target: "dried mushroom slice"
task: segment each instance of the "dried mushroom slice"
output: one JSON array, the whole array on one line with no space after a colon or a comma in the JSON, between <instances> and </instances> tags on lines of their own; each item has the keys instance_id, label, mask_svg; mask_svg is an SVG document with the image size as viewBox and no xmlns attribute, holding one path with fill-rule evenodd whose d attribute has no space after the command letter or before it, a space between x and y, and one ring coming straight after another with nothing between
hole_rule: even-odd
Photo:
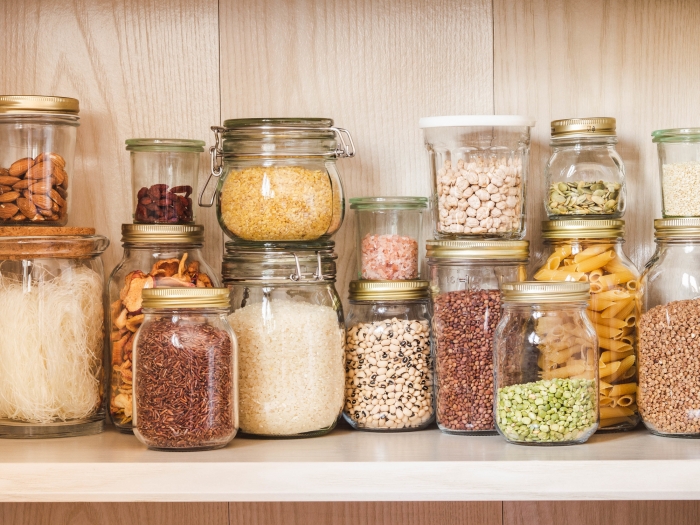
<instances>
[{"instance_id":1,"label":"dried mushroom slice","mask_svg":"<svg viewBox=\"0 0 700 525\"><path fill-rule=\"evenodd\" d=\"M135 313L140 311L142 307L142 290L146 288L154 288L154 277L150 276L139 276L133 277L130 281L128 290L125 296L122 300L127 310L131 313Z\"/></svg>"}]
</instances>

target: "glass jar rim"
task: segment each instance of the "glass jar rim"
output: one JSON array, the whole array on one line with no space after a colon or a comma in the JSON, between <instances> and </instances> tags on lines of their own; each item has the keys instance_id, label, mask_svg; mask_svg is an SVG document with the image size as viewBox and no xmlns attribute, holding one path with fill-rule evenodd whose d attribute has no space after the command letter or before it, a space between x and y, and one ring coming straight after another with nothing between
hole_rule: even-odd
<instances>
[{"instance_id":1,"label":"glass jar rim","mask_svg":"<svg viewBox=\"0 0 700 525\"><path fill-rule=\"evenodd\" d=\"M572 135L566 135L550 138L550 147L561 147L571 145L597 145L606 146L618 143L617 135L613 134L603 135L605 134L587 135Z\"/></svg>"},{"instance_id":2,"label":"glass jar rim","mask_svg":"<svg viewBox=\"0 0 700 525\"><path fill-rule=\"evenodd\" d=\"M700 128L696 127L690 127L686 128L671 128L652 131L652 142L656 143L679 142L700 142Z\"/></svg>"},{"instance_id":3,"label":"glass jar rim","mask_svg":"<svg viewBox=\"0 0 700 525\"><path fill-rule=\"evenodd\" d=\"M136 152L168 152L191 153L200 153L204 152L205 142L200 140L188 139L156 138L132 138L125 141L127 151Z\"/></svg>"},{"instance_id":4,"label":"glass jar rim","mask_svg":"<svg viewBox=\"0 0 700 525\"><path fill-rule=\"evenodd\" d=\"M351 209L360 210L404 210L419 209L417 210L427 209L428 202L428 198L424 197L398 196L392 196L390 197L357 197L349 199Z\"/></svg>"},{"instance_id":5,"label":"glass jar rim","mask_svg":"<svg viewBox=\"0 0 700 525\"><path fill-rule=\"evenodd\" d=\"M454 115L450 116L444 116L422 117L419 121L419 128L423 129L430 128L471 127L535 127L536 121L534 118L521 115Z\"/></svg>"}]
</instances>

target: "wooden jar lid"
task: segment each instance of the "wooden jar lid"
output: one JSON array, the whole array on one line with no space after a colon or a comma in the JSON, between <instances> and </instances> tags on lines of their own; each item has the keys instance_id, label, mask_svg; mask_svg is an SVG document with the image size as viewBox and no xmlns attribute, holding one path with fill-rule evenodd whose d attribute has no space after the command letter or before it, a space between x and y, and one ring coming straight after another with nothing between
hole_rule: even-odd
<instances>
[{"instance_id":1,"label":"wooden jar lid","mask_svg":"<svg viewBox=\"0 0 700 525\"><path fill-rule=\"evenodd\" d=\"M0 227L0 260L13 260L51 258L61 259L88 258L99 256L109 245L108 239L103 236L95 235L95 228L65 227L7 226L9 227Z\"/></svg>"},{"instance_id":2,"label":"wooden jar lid","mask_svg":"<svg viewBox=\"0 0 700 525\"><path fill-rule=\"evenodd\" d=\"M95 235L96 231L94 228L70 227L48 227L26 226L10 226L6 227L0 227L0 237L30 237L39 236L43 237L52 236L74 236Z\"/></svg>"}]
</instances>

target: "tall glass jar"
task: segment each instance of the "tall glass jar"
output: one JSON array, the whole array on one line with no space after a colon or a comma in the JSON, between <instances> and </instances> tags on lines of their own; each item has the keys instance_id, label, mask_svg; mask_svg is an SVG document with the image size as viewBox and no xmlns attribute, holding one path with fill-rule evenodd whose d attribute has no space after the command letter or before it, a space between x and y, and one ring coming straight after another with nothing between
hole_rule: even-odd
<instances>
[{"instance_id":1,"label":"tall glass jar","mask_svg":"<svg viewBox=\"0 0 700 525\"><path fill-rule=\"evenodd\" d=\"M637 398L643 422L653 434L671 437L700 437L700 361L700 338L697 333L700 322L700 218L662 219L654 221L655 230L656 251L646 266L642 278L643 313L639 322L639 388Z\"/></svg>"},{"instance_id":2,"label":"tall glass jar","mask_svg":"<svg viewBox=\"0 0 700 525\"><path fill-rule=\"evenodd\" d=\"M551 123L551 140L552 154L545 167L546 184L548 189L544 201L546 211L550 219L578 219L582 216L592 216L597 219L615 219L623 216L626 204L625 168L622 159L615 149L617 142L615 119L606 117L556 120Z\"/></svg>"},{"instance_id":3,"label":"tall glass jar","mask_svg":"<svg viewBox=\"0 0 700 525\"><path fill-rule=\"evenodd\" d=\"M204 141L181 139L135 138L126 141L131 160L133 200L133 218L135 223L195 224L195 217L191 194L197 189L200 157L204 150Z\"/></svg>"},{"instance_id":4,"label":"tall glass jar","mask_svg":"<svg viewBox=\"0 0 700 525\"><path fill-rule=\"evenodd\" d=\"M311 243L265 243L227 242L222 271L224 283L230 288L232 309L229 321L238 338L240 347L240 429L244 434L261 437L309 437L325 434L335 427L343 406L345 333L341 301L334 286L336 273L334 243L330 241Z\"/></svg>"},{"instance_id":5,"label":"tall glass jar","mask_svg":"<svg viewBox=\"0 0 700 525\"><path fill-rule=\"evenodd\" d=\"M586 281L590 282L591 300L586 312L598 335L600 377L600 420L599 431L621 431L634 429L640 421L636 400L638 375L637 352L637 323L640 315L639 272L623 251L624 235L624 220L597 220L588 220L543 221L542 234L545 244L545 252L537 265L539 269L533 279L540 281Z\"/></svg>"},{"instance_id":6,"label":"tall glass jar","mask_svg":"<svg viewBox=\"0 0 700 525\"><path fill-rule=\"evenodd\" d=\"M357 239L357 259L358 279L383 280L402 280L419 279L421 263L419 246L422 246L423 214L427 207L428 199L423 197L364 197L350 199L350 208L355 211Z\"/></svg>"},{"instance_id":7,"label":"tall glass jar","mask_svg":"<svg viewBox=\"0 0 700 525\"><path fill-rule=\"evenodd\" d=\"M434 419L433 392L433 366L431 352L431 318L429 310L428 281L364 281L350 282L345 359L345 405L343 413L345 420L354 428L362 430L385 431L406 431L426 428Z\"/></svg>"},{"instance_id":8,"label":"tall glass jar","mask_svg":"<svg viewBox=\"0 0 700 525\"><path fill-rule=\"evenodd\" d=\"M526 117L507 115L467 115L463 116L430 117L421 119L419 125L423 129L425 145L429 154L432 183L432 207L434 215L435 235L439 238L496 238L521 239L525 234L525 190L529 166L530 130L535 124L534 120Z\"/></svg>"},{"instance_id":9,"label":"tall glass jar","mask_svg":"<svg viewBox=\"0 0 700 525\"><path fill-rule=\"evenodd\" d=\"M494 356L496 393L494 406L497 431L510 443L536 445L565 445L583 443L594 433L598 425L598 367L596 334L586 314L589 297L589 283L569 282L522 282L502 284L503 314L494 339Z\"/></svg>"},{"instance_id":10,"label":"tall glass jar","mask_svg":"<svg viewBox=\"0 0 700 525\"><path fill-rule=\"evenodd\" d=\"M678 128L672 129L657 130L652 133L653 142L657 144L658 157L662 194L662 211L663 217L689 217L700 216L700 196L696 190L700 182L700 128Z\"/></svg>"},{"instance_id":11,"label":"tall glass jar","mask_svg":"<svg viewBox=\"0 0 700 525\"><path fill-rule=\"evenodd\" d=\"M525 281L529 250L529 241L459 241L433 240L427 242L427 254L430 276L433 313L433 331L436 373L437 423L441 431L452 434L481 434L496 433L493 418L493 337L501 316L502 295L500 289L503 282Z\"/></svg>"},{"instance_id":12,"label":"tall glass jar","mask_svg":"<svg viewBox=\"0 0 700 525\"><path fill-rule=\"evenodd\" d=\"M236 338L226 319L230 307L228 290L224 288L160 288L143 290L143 309L145 317L134 341L134 435L150 448L158 450L203 450L223 447L232 440L238 429L237 383L238 379Z\"/></svg>"},{"instance_id":13,"label":"tall glass jar","mask_svg":"<svg viewBox=\"0 0 700 525\"><path fill-rule=\"evenodd\" d=\"M79 101L72 98L48 96L6 96L0 96L0 224L7 226L27 225L62 226L67 223L71 204L69 183L74 173L74 155L79 117Z\"/></svg>"},{"instance_id":14,"label":"tall glass jar","mask_svg":"<svg viewBox=\"0 0 700 525\"><path fill-rule=\"evenodd\" d=\"M278 119L238 119L226 120L223 127L211 127L216 136L215 146L211 147L212 165L211 177L219 178L215 194L208 203L203 203L204 187L198 204L212 207L215 197L218 220L226 235L235 240L280 242L295 241L311 241L330 238L343 223L345 202L341 178L336 166L336 159L355 156L355 149L348 131L334 126L332 119L314 118L296 119L282 118Z\"/></svg>"},{"instance_id":15,"label":"tall glass jar","mask_svg":"<svg viewBox=\"0 0 700 525\"><path fill-rule=\"evenodd\" d=\"M145 317L142 308L142 293L144 289L159 287L210 288L220 286L219 276L203 258L204 228L199 225L123 224L122 229L123 257L111 273L108 288L110 309L109 316L109 353L111 365L109 403L109 411L111 419L117 429L126 432L131 432L132 424L133 347L135 336Z\"/></svg>"},{"instance_id":16,"label":"tall glass jar","mask_svg":"<svg viewBox=\"0 0 700 525\"><path fill-rule=\"evenodd\" d=\"M49 237L44 228L0 228L0 437L25 438L60 437L94 434L102 431L104 422L105 373L104 368L104 318L103 289L104 275L101 256L110 242L90 228L53 228Z\"/></svg>"}]
</instances>

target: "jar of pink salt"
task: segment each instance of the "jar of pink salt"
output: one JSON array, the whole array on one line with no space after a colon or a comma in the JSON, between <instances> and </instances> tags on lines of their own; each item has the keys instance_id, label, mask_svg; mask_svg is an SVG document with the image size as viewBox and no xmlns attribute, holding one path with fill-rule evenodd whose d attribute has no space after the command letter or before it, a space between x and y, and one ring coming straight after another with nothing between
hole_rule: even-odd
<instances>
[{"instance_id":1,"label":"jar of pink salt","mask_svg":"<svg viewBox=\"0 0 700 525\"><path fill-rule=\"evenodd\" d=\"M427 207L428 199L423 197L363 197L350 199L350 208L354 211L357 236L357 258L358 278L366 280L412 280L421 278L421 259L418 246L422 246L423 214Z\"/></svg>"}]
</instances>

